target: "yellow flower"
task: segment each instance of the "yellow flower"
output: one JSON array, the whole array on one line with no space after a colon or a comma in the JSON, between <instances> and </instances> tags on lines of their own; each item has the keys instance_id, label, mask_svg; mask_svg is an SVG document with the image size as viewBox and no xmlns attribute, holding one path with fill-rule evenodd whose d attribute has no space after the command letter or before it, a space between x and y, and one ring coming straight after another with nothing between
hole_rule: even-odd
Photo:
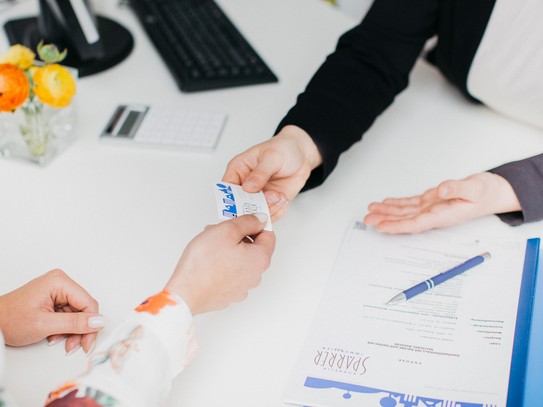
<instances>
[{"instance_id":1,"label":"yellow flower","mask_svg":"<svg viewBox=\"0 0 543 407\"><path fill-rule=\"evenodd\" d=\"M57 64L54 64L36 69L33 76L35 87L34 92L41 102L45 103L55 108L62 108L68 106L76 91L75 84L75 80L67 69Z\"/></svg>"},{"instance_id":2,"label":"yellow flower","mask_svg":"<svg viewBox=\"0 0 543 407\"><path fill-rule=\"evenodd\" d=\"M17 44L10 47L8 51L4 54L0 56L0 63L9 63L18 67L23 70L27 69L33 65L35 58L36 54L28 48L21 45Z\"/></svg>"}]
</instances>

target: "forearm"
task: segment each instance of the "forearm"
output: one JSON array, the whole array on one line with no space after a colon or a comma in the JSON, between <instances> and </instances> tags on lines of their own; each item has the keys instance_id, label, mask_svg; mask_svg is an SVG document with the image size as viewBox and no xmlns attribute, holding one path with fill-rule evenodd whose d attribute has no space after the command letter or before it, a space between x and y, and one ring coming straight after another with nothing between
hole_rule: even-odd
<instances>
[{"instance_id":1,"label":"forearm","mask_svg":"<svg viewBox=\"0 0 543 407\"><path fill-rule=\"evenodd\" d=\"M197 349L192 327L192 316L188 307L180 297L165 291L148 299L118 328L106 339L92 355L86 372L73 381L66 383L49 395L48 406L54 407L56 399L59 406L70 405L68 401L73 402L74 407L80 398L90 398L99 405L119 407L143 407L160 406L169 392L172 380L186 366Z\"/></svg>"},{"instance_id":2,"label":"forearm","mask_svg":"<svg viewBox=\"0 0 543 407\"><path fill-rule=\"evenodd\" d=\"M311 80L306 89L298 98L297 102L280 124L277 131L288 125L295 125L308 133L318 148L324 164L314 172L306 185L306 189L319 185L330 173L337 163L340 154L360 139L376 118L380 114L391 104L395 96L407 86L409 74L427 39L433 35L438 5L436 0L419 0L408 2L397 0L377 0L368 13L362 24L342 36L334 53L330 55Z\"/></svg>"}]
</instances>

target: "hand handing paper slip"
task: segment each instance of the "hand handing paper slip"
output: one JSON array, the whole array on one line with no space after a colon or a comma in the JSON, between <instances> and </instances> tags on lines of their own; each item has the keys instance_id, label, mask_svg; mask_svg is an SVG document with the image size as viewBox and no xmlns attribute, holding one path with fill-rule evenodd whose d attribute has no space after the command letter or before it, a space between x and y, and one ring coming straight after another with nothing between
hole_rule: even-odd
<instances>
[{"instance_id":1,"label":"hand handing paper slip","mask_svg":"<svg viewBox=\"0 0 543 407\"><path fill-rule=\"evenodd\" d=\"M224 182L219 182L214 185L216 199L218 210L219 219L225 220L248 214L252 214L260 212L268 215L269 219L264 230L268 231L272 231L271 218L266 200L263 192L253 193L249 193L243 190L241 186Z\"/></svg>"}]
</instances>

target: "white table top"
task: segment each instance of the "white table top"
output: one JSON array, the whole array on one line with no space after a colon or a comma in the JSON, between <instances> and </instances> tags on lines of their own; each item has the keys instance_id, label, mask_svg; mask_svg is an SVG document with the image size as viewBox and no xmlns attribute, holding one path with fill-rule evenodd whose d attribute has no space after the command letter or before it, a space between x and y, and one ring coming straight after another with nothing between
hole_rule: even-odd
<instances>
[{"instance_id":1,"label":"white table top","mask_svg":"<svg viewBox=\"0 0 543 407\"><path fill-rule=\"evenodd\" d=\"M280 83L189 94L181 93L130 9L116 7L117 0L94 0L95 11L115 19L129 29L135 37L135 48L127 60L110 70L78 81L78 139L45 168L0 158L0 294L6 293L51 269L61 268L99 300L101 312L112 320L98 338L105 338L140 301L162 289L186 244L208 224L217 222L212 183L221 179L228 160L252 145L267 140L326 55L332 51L340 34L357 23L319 0L221 0L217 1L277 75ZM343 155L336 170L322 186L299 196L291 205L285 218L273 226L277 237L276 254L260 285L244 302L220 311L194 318L200 351L185 371L174 381L169 406L282 406L281 395L310 326L350 220L364 217L368 203L392 196L414 196L446 179L457 179L511 161L543 152L543 132L497 115L486 108L468 102L429 65L419 61L411 77L411 85L356 145ZM230 114L215 153L207 154L116 146L100 143L98 137L115 107L123 102L224 110ZM83 351L65 359L62 345L50 348L43 341L29 347L7 349L7 387L21 406L40 406L51 389L81 372L87 364ZM492 215L448 229L459 233L524 238L543 236L543 222L511 228ZM23 0L21 4L1 13L0 21L36 14L36 1ZM6 37L0 34L0 50L8 49Z\"/></svg>"}]
</instances>

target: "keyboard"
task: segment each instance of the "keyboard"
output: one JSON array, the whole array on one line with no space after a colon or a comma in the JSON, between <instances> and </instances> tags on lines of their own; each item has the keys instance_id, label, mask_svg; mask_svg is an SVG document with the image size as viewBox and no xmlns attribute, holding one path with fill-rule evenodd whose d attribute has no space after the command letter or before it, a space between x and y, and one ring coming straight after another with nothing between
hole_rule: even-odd
<instances>
[{"instance_id":1,"label":"keyboard","mask_svg":"<svg viewBox=\"0 0 543 407\"><path fill-rule=\"evenodd\" d=\"M238 86L277 82L277 78L213 0L130 0L131 6L157 49L171 71L181 91L191 92Z\"/></svg>"}]
</instances>

